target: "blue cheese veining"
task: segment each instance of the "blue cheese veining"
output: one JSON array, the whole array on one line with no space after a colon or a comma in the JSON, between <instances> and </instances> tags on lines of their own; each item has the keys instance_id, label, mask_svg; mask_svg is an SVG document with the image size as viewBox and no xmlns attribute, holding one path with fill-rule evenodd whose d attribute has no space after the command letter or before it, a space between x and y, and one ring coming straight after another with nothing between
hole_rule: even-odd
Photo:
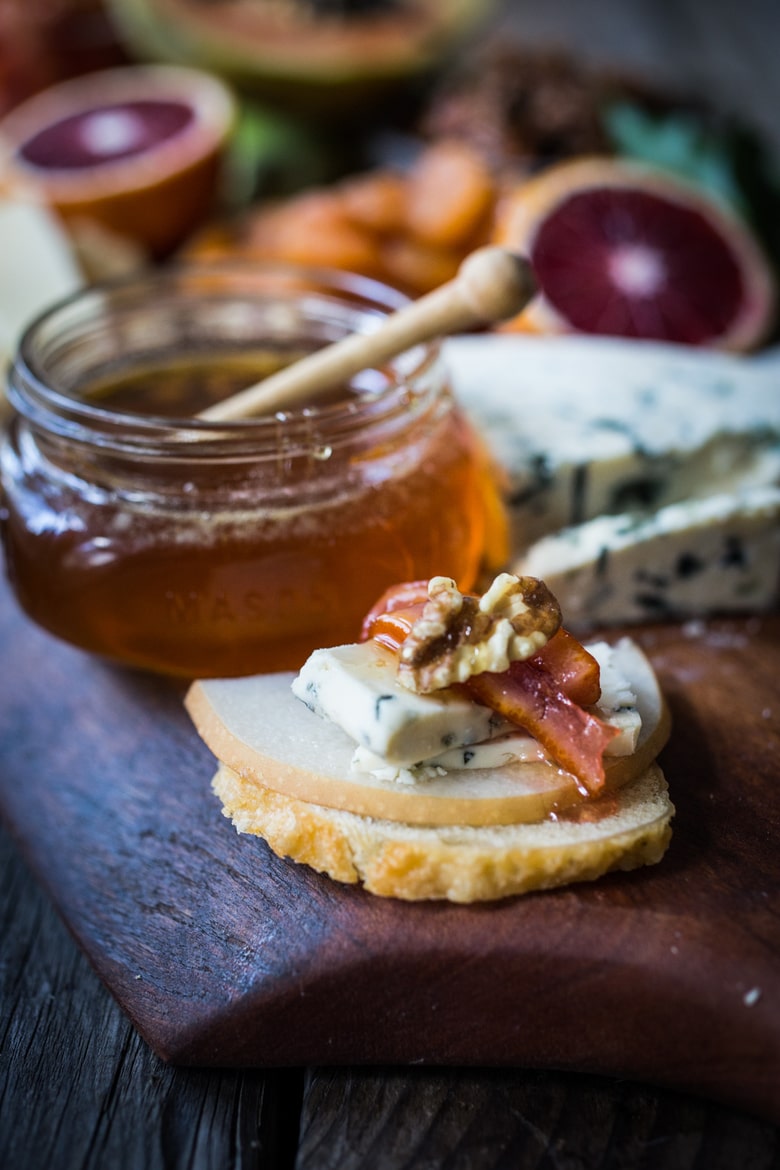
<instances>
[{"instance_id":1,"label":"blue cheese veining","mask_svg":"<svg viewBox=\"0 0 780 1170\"><path fill-rule=\"evenodd\" d=\"M770 486L672 504L649 516L637 513L600 517L537 541L518 561L515 571L543 576L560 601L571 629L653 620L680 619L719 613L760 612L771 608L777 602L780 573L780 488Z\"/></svg>"},{"instance_id":2,"label":"blue cheese veining","mask_svg":"<svg viewBox=\"0 0 780 1170\"><path fill-rule=\"evenodd\" d=\"M421 695L397 684L397 658L371 641L321 650L312 653L291 686L294 694L316 714L336 724L354 740L353 771L409 786L454 772L502 768L514 764L550 760L543 748L529 735L488 708L449 688ZM635 693L620 666L620 653L603 641L588 648L600 664L602 695L593 712L621 732L608 746L605 755L630 755L636 747L642 724Z\"/></svg>"},{"instance_id":3,"label":"blue cheese veining","mask_svg":"<svg viewBox=\"0 0 780 1170\"><path fill-rule=\"evenodd\" d=\"M780 396L772 363L654 343L585 337L550 338L494 337L456 337L445 342L444 351L457 396L483 432L505 477L505 496L516 554L544 535L608 514L656 510L673 502L780 482Z\"/></svg>"},{"instance_id":4,"label":"blue cheese veining","mask_svg":"<svg viewBox=\"0 0 780 1170\"><path fill-rule=\"evenodd\" d=\"M370 641L315 651L304 665L292 685L293 693L315 713L337 724L360 746L390 764L408 768L450 749L479 743L503 733L511 726L491 709L477 705L448 688L431 694L418 694L399 686L397 680L397 658Z\"/></svg>"}]
</instances>

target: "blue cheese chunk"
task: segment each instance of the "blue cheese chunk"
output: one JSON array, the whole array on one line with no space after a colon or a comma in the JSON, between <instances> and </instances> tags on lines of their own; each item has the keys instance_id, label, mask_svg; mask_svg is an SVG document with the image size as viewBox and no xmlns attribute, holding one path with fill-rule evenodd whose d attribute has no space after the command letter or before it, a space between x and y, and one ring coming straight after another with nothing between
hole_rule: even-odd
<instances>
[{"instance_id":1,"label":"blue cheese chunk","mask_svg":"<svg viewBox=\"0 0 780 1170\"><path fill-rule=\"evenodd\" d=\"M518 560L514 571L542 577L560 602L568 626L575 629L666 619L682 619L720 613L757 612L770 609L777 602L780 571L780 487L763 487L670 505L650 516L636 513L601 517L539 540Z\"/></svg>"},{"instance_id":2,"label":"blue cheese chunk","mask_svg":"<svg viewBox=\"0 0 780 1170\"><path fill-rule=\"evenodd\" d=\"M451 748L462 747L490 739L506 731L510 725L489 708L476 704L448 688L429 694L418 694L399 686L396 679L397 659L372 641L315 651L309 658L292 684L293 693L316 714L337 724L359 745L389 764L408 767L434 757Z\"/></svg>"},{"instance_id":3,"label":"blue cheese chunk","mask_svg":"<svg viewBox=\"0 0 780 1170\"><path fill-rule=\"evenodd\" d=\"M509 336L451 338L443 344L456 395L484 435L502 471L515 555L544 535L603 515L655 509L687 499L780 482L780 395L772 362L649 342L591 337L540 338Z\"/></svg>"},{"instance_id":4,"label":"blue cheese chunk","mask_svg":"<svg viewBox=\"0 0 780 1170\"><path fill-rule=\"evenodd\" d=\"M13 357L19 340L28 323L51 304L76 291L85 281L69 235L58 216L31 194L4 192L0 202L0 252L3 258L3 274L0 283L0 356L3 366ZM4 415L6 407L4 391L0 388L0 418Z\"/></svg>"}]
</instances>

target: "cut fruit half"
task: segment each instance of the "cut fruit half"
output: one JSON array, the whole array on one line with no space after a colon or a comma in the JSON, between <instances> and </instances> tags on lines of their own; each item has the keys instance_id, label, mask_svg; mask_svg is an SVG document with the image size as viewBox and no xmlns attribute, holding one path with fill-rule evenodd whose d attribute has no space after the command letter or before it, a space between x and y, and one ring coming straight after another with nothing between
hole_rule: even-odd
<instances>
[{"instance_id":1,"label":"cut fruit half","mask_svg":"<svg viewBox=\"0 0 780 1170\"><path fill-rule=\"evenodd\" d=\"M155 257L169 253L203 222L212 211L217 197L222 152L234 122L235 104L229 90L218 80L195 70L163 66L131 66L94 73L51 87L14 109L0 124L7 172L33 185L75 230L83 220L100 224L104 229L142 244Z\"/></svg>"},{"instance_id":2,"label":"cut fruit half","mask_svg":"<svg viewBox=\"0 0 780 1170\"><path fill-rule=\"evenodd\" d=\"M707 193L661 170L636 163L595 157L559 164L511 190L497 211L495 241L529 256L541 292L509 328L541 333L581 332L715 347L738 351L754 348L767 336L775 318L776 290L771 268L747 226L728 208Z\"/></svg>"},{"instance_id":3,"label":"cut fruit half","mask_svg":"<svg viewBox=\"0 0 780 1170\"><path fill-rule=\"evenodd\" d=\"M323 0L225 0L217 4L193 0L109 0L116 24L131 51L147 58L187 63L214 71L238 85L316 118L331 113L355 116L378 95L398 91L398 83L430 69L451 51L490 7L491 0Z\"/></svg>"}]
</instances>

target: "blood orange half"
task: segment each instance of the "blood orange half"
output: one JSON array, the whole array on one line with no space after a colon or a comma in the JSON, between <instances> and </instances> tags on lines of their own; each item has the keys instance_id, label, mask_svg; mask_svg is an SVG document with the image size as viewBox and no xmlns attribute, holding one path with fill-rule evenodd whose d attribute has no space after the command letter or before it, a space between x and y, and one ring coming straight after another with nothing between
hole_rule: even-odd
<instances>
[{"instance_id":1,"label":"blood orange half","mask_svg":"<svg viewBox=\"0 0 780 1170\"><path fill-rule=\"evenodd\" d=\"M235 105L229 90L216 78L196 70L167 66L129 66L93 73L51 87L16 107L0 124L7 173L34 187L71 225L88 219L115 233L140 243L156 256L167 254L204 220L215 204L222 150L234 123Z\"/></svg>"},{"instance_id":2,"label":"blood orange half","mask_svg":"<svg viewBox=\"0 0 780 1170\"><path fill-rule=\"evenodd\" d=\"M707 193L663 171L637 163L594 157L558 164L509 191L497 214L495 241L528 255L536 275L540 293L510 327L535 332L583 332L747 351L766 337L774 319L776 298L774 275L750 230L735 213Z\"/></svg>"}]
</instances>

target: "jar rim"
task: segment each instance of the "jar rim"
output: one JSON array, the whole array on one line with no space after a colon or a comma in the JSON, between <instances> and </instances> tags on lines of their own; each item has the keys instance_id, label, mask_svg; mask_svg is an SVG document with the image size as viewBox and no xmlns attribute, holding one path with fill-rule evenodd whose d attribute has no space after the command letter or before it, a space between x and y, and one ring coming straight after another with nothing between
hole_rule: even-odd
<instances>
[{"instance_id":1,"label":"jar rim","mask_svg":"<svg viewBox=\"0 0 780 1170\"><path fill-rule=\"evenodd\" d=\"M440 348L436 341L420 344L389 364L394 376L379 391L320 405L303 406L270 414L218 422L191 416L173 417L110 409L51 384L36 348L42 333L80 306L140 294L142 290L181 292L189 281L191 297L206 291L227 301L243 292L259 299L285 294L289 300L304 293L319 295L331 304L365 314L367 321L385 316L411 302L406 294L370 277L323 267L233 260L171 263L165 267L83 287L51 304L30 322L21 335L8 378L8 397L15 411L27 421L66 438L114 448L180 452L181 446L197 440L200 448L230 445L232 450L276 446L283 431L285 446L299 439L308 445L313 425L334 441L389 419L408 408L410 398L423 397L438 364Z\"/></svg>"}]
</instances>

